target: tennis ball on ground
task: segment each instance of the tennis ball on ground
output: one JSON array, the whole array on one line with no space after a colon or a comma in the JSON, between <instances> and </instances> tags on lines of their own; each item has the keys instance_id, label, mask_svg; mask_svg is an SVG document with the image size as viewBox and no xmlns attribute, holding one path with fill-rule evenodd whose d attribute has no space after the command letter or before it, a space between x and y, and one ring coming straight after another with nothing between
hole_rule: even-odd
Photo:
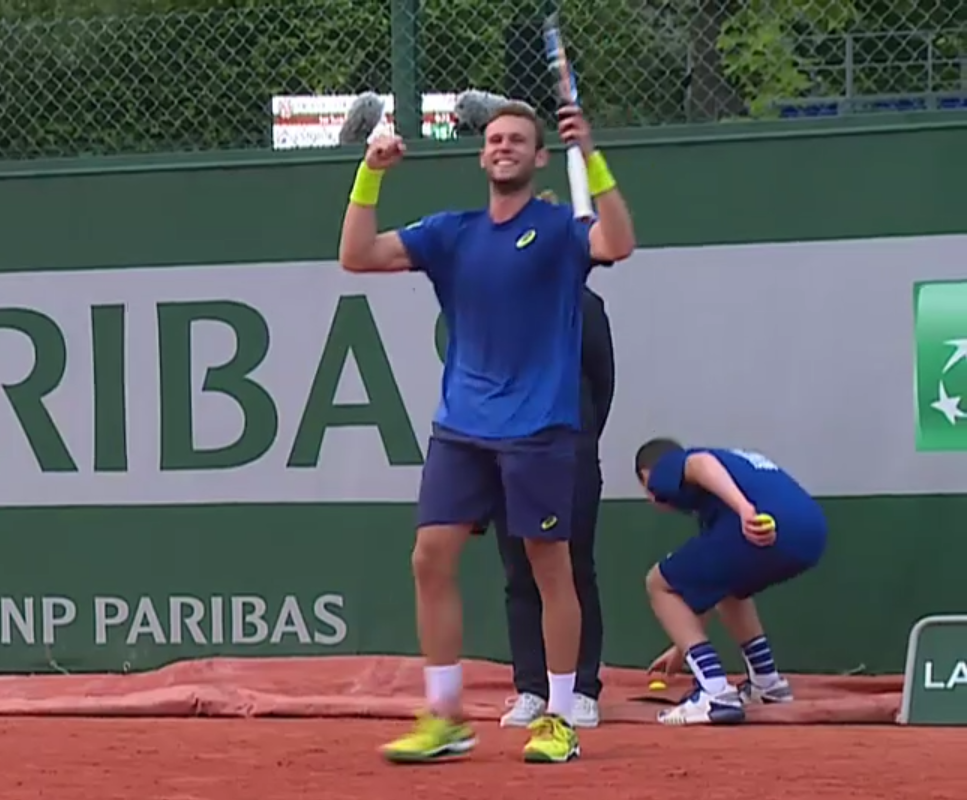
<instances>
[{"instance_id":1,"label":"tennis ball on ground","mask_svg":"<svg viewBox=\"0 0 967 800\"><path fill-rule=\"evenodd\" d=\"M655 680L650 683L648 688L652 691L662 691L668 688L667 687L666 683L660 680Z\"/></svg>"}]
</instances>

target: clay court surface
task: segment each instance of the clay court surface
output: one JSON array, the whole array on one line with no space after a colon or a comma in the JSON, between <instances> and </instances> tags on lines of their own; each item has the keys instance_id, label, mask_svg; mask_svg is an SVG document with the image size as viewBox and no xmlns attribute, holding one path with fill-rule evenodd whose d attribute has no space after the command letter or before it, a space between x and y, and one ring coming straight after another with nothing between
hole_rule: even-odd
<instances>
[{"instance_id":1,"label":"clay court surface","mask_svg":"<svg viewBox=\"0 0 967 800\"><path fill-rule=\"evenodd\" d=\"M604 670L606 693L602 700L603 726L582 733L583 758L568 765L524 765L519 756L527 732L500 729L496 723L510 688L509 671L499 664L467 664L467 706L482 742L468 760L436 765L396 766L384 763L377 754L380 744L405 730L421 693L420 664L415 658L220 660L181 663L153 673L119 676L3 677L0 681L0 800L303 800L307 798L489 800L553 795L564 800L851 800L881 798L904 800L967 800L967 729L902 727L891 723L899 703L899 678L791 678L798 700L785 708L758 708L742 727L670 729L655 724L655 713L689 685L684 675L664 694L647 692L648 676L635 670Z\"/></svg>"},{"instance_id":2,"label":"clay court surface","mask_svg":"<svg viewBox=\"0 0 967 800\"><path fill-rule=\"evenodd\" d=\"M668 800L802 800L874 798L913 800L963 800L967 795L967 731L849 726L670 730L651 725L615 724L583 733L583 759L563 766L531 766L518 761L523 732L501 730L492 722L480 724L481 746L468 761L440 765L405 767L382 764L375 750L386 737L404 729L405 723L370 720L176 719L60 719L0 720L0 750L3 766L1 796L6 800L258 800L437 798L473 800L544 796L551 791L572 800L629 800L641 798Z\"/></svg>"}]
</instances>

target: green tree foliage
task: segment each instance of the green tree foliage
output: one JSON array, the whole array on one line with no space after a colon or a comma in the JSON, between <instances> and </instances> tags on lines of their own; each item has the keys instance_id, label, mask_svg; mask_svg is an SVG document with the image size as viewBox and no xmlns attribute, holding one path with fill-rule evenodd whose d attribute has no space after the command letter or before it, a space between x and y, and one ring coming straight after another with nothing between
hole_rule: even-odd
<instances>
[{"instance_id":1,"label":"green tree foliage","mask_svg":"<svg viewBox=\"0 0 967 800\"><path fill-rule=\"evenodd\" d=\"M274 95L391 90L391 0L0 0L0 158L267 147L271 140L270 98ZM965 4L957 0L560 0L570 54L575 63L586 109L598 126L624 126L771 116L779 103L806 97L963 90ZM419 73L422 90L445 92L474 87L518 95L546 79L536 30L547 0L420 0ZM849 49L855 69L845 67Z\"/></svg>"},{"instance_id":2,"label":"green tree foliage","mask_svg":"<svg viewBox=\"0 0 967 800\"><path fill-rule=\"evenodd\" d=\"M725 76L740 90L753 117L774 116L778 102L805 97L909 97L927 93L967 91L962 68L967 30L967 8L961 0L746 0L732 3L733 11L721 29L716 45L722 54Z\"/></svg>"}]
</instances>

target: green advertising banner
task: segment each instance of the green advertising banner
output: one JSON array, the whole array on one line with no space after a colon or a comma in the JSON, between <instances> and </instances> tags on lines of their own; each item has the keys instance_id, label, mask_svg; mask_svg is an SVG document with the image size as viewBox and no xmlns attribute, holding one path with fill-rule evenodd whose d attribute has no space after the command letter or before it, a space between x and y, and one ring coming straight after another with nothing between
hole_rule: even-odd
<instances>
[{"instance_id":1,"label":"green advertising banner","mask_svg":"<svg viewBox=\"0 0 967 800\"><path fill-rule=\"evenodd\" d=\"M919 282L915 287L916 383L917 420L917 446L919 451L967 451L967 281Z\"/></svg>"},{"instance_id":2,"label":"green advertising banner","mask_svg":"<svg viewBox=\"0 0 967 800\"><path fill-rule=\"evenodd\" d=\"M898 720L901 724L964 726L967 715L967 615L942 615L926 617L918 621L911 632L905 671L904 689Z\"/></svg>"},{"instance_id":3,"label":"green advertising banner","mask_svg":"<svg viewBox=\"0 0 967 800\"><path fill-rule=\"evenodd\" d=\"M354 276L332 261L354 159L322 157L155 162L0 171L0 210L7 225L0 274L0 671L143 669L194 656L416 652L410 563L416 493L440 380L438 307L430 285L420 275ZM601 447L606 496L599 517L598 571L606 620L605 661L614 665L645 664L665 644L640 588L649 566L692 532L687 518L656 513L643 502L631 467L635 449L647 436L674 435L692 443L755 449L789 470L823 501L833 533L827 557L815 572L763 596L761 609L782 667L791 671L900 670L908 628L925 614L964 610L959 565L967 550L958 534L967 511L966 291L967 231L957 202L967 181L967 124L852 130L796 128L794 134L617 142L608 160L627 187L642 245L628 261L590 278L607 303L616 342L617 394ZM441 207L479 204L483 189L473 152L451 149L417 155L386 183L383 225L404 224ZM468 656L506 659L502 577L492 536L473 541L462 562ZM564 171L556 160L547 181L563 193Z\"/></svg>"}]
</instances>

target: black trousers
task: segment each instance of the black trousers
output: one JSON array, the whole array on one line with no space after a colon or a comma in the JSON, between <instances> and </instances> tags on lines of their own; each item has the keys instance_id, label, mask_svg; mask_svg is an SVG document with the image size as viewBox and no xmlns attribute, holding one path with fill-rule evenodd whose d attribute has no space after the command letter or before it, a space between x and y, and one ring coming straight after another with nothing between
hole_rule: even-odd
<instances>
[{"instance_id":1,"label":"black trousers","mask_svg":"<svg viewBox=\"0 0 967 800\"><path fill-rule=\"evenodd\" d=\"M586 445L579 452L579 469L575 488L572 535L570 545L576 590L582 613L582 629L575 692L598 700L602 687L599 675L603 643L603 620L595 570L594 549L596 525L602 490L602 478L596 445ZM518 693L532 693L547 700L548 696L547 671L542 632L542 603L521 538L510 536L502 514L497 514L495 521L497 540L506 575L505 600L515 688Z\"/></svg>"}]
</instances>

